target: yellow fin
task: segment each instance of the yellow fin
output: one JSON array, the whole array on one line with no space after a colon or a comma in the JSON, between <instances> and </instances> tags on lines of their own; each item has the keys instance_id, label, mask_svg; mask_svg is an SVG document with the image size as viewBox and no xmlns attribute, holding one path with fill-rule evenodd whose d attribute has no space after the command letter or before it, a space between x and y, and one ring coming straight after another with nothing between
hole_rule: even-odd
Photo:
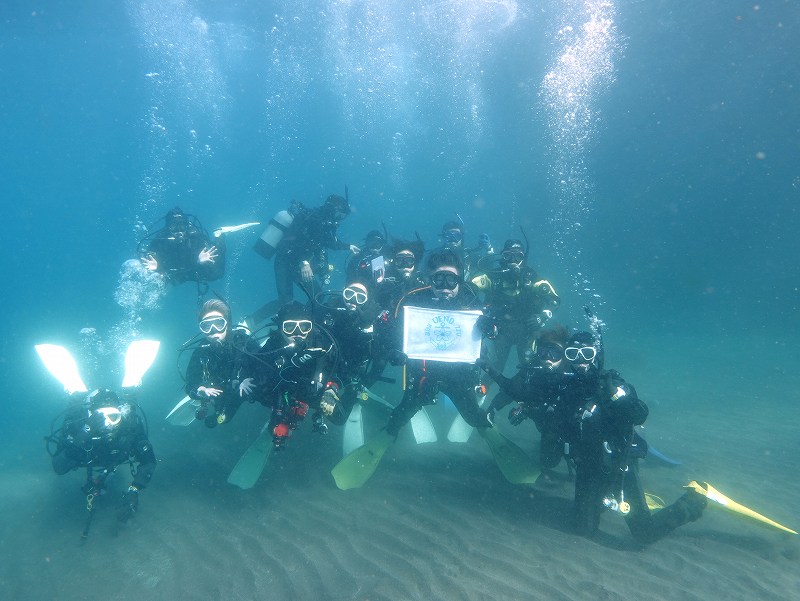
<instances>
[{"instance_id":1,"label":"yellow fin","mask_svg":"<svg viewBox=\"0 0 800 601\"><path fill-rule=\"evenodd\" d=\"M662 509L666 506L665 502L659 497L655 495L645 492L645 497L648 509L652 511Z\"/></svg>"},{"instance_id":2,"label":"yellow fin","mask_svg":"<svg viewBox=\"0 0 800 601\"><path fill-rule=\"evenodd\" d=\"M705 496L710 500L715 502L731 512L737 513L773 527L793 534L798 534L796 531L786 527L734 501L722 493L706 482L691 481L685 488L691 488L696 492Z\"/></svg>"}]
</instances>

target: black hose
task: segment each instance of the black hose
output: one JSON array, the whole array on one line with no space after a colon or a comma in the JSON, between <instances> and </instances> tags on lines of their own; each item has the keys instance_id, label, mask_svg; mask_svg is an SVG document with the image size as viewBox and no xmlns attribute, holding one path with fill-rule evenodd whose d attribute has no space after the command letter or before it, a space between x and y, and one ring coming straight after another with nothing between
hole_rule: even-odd
<instances>
[{"instance_id":1,"label":"black hose","mask_svg":"<svg viewBox=\"0 0 800 601\"><path fill-rule=\"evenodd\" d=\"M530 245L528 237L523 227L521 226L520 225L520 230L523 237L525 241L526 247L525 252L525 256L526 260L528 259L529 255Z\"/></svg>"}]
</instances>

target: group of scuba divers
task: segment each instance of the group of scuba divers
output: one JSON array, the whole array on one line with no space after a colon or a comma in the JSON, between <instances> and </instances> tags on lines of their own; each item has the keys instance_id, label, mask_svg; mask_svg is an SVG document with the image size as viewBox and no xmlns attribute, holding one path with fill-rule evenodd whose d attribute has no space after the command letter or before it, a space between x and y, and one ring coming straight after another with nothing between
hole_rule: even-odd
<instances>
[{"instance_id":1,"label":"group of scuba divers","mask_svg":"<svg viewBox=\"0 0 800 601\"><path fill-rule=\"evenodd\" d=\"M314 433L326 434L330 425L349 427L364 404L375 398L389 408L389 417L381 430L364 443L363 432L331 472L339 489L364 486L404 426L428 419L424 409L446 395L460 414L460 431L454 423L448 438L464 442L475 431L486 441L502 474L513 484L542 484L557 477L553 470L564 460L575 485L573 510L575 532L591 537L598 531L601 515L610 509L623 516L635 540L646 544L701 516L714 488L694 481L671 506L644 492L637 463L648 454L648 445L636 430L648 417L648 407L617 371L605 369L602 334L594 318L586 332L549 324L561 301L553 286L528 265L528 239L509 238L497 252L483 233L474 247L465 246L463 221L448 221L442 228L438 247L427 251L419 235L403 240L373 229L359 246L339 240L337 229L350 212L349 199L331 194L320 207L307 207L296 201L273 218L255 245L256 252L274 263L277 299L235 324L228 304L218 297L203 302L198 315L198 334L180 349L191 352L185 376L185 397L167 418L180 426L198 421L213 429L231 422L243 403L263 404L269 417L260 435L237 464L228 481L247 489L256 483L271 452L291 447L291 435L306 421ZM138 508L138 493L149 482L157 462L131 388L120 395L104 389L81 395L50 438L56 473L86 467L88 509L110 472L129 462L134 476L124 496L119 518L126 521ZM220 228L210 237L195 218L176 208L166 214L164 227L142 241L139 249L143 267L175 283L196 281L201 291L224 273L224 234L257 224ZM424 336L440 351L462 335L463 322L471 324L471 337L478 340L479 355L469 362L408 353L409 329L425 327ZM540 434L539 466L498 430L497 414L511 404L508 420L515 427L530 418ZM330 290L329 251L349 251L342 290ZM421 327L407 323L412 309L428 311L434 317ZM503 372L512 349L519 358L518 373L508 378ZM303 291L305 303L293 299L297 288ZM465 315L475 317L471 322L458 321Z\"/></svg>"}]
</instances>

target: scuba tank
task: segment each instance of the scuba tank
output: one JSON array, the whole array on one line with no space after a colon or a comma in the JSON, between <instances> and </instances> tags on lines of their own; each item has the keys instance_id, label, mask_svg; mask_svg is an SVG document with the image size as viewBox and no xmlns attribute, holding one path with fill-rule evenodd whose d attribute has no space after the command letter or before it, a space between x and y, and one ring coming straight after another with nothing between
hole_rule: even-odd
<instances>
[{"instance_id":1,"label":"scuba tank","mask_svg":"<svg viewBox=\"0 0 800 601\"><path fill-rule=\"evenodd\" d=\"M274 215L267 227L254 245L254 250L264 258L270 259L275 255L277 248L285 233L291 225L294 219L294 215L288 210L282 210Z\"/></svg>"}]
</instances>

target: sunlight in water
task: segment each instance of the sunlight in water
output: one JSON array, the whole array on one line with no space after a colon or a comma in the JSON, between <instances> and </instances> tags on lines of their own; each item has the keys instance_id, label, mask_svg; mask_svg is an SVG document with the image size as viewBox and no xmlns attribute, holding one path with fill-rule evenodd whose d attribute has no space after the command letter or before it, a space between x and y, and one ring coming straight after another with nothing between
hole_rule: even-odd
<instances>
[{"instance_id":1,"label":"sunlight in water","mask_svg":"<svg viewBox=\"0 0 800 601\"><path fill-rule=\"evenodd\" d=\"M586 301L596 305L602 305L602 298L593 288L589 277L582 272L581 247L578 241L583 222L588 215L593 191L592 179L586 168L587 144L596 133L599 121L598 100L614 81L614 56L620 50L614 21L615 6L606 0L589 0L584 2L567 2L555 38L559 49L551 67L542 80L540 96L546 110L548 127L552 140L550 174L552 185L558 196L559 206L553 225L559 236L556 240L556 251L563 264L570 266L569 272L573 274L573 290Z\"/></svg>"},{"instance_id":2,"label":"sunlight in water","mask_svg":"<svg viewBox=\"0 0 800 601\"><path fill-rule=\"evenodd\" d=\"M225 41L217 38L236 34L227 30L217 31L213 25L197 14L197 9L187 0L162 1L158 0L130 0L127 4L128 17L139 35L145 59L142 76L146 77L150 95L149 104L142 116L142 125L149 132L150 165L141 182L140 200L137 213L136 234L156 218L174 184L168 174L173 163L184 154L188 159L191 173L198 176L213 159L214 147L223 136L230 98L224 73L219 61L220 47L225 47Z\"/></svg>"},{"instance_id":3,"label":"sunlight in water","mask_svg":"<svg viewBox=\"0 0 800 601\"><path fill-rule=\"evenodd\" d=\"M391 132L391 138L381 141L387 149L388 176L399 189L404 182L406 150L416 145L444 145L450 143L464 152L461 173L471 164L475 148L479 146L487 128L488 94L484 87L484 61L507 28L517 23L519 8L515 0L439 0L435 1L331 0L326 9L326 53L330 63L325 72L342 103L343 116L352 134L360 141L384 128ZM438 131L447 131L446 139L431 141L436 132L425 126L428 109L426 103L446 108L452 123L442 123ZM453 132L459 132L464 140L453 140Z\"/></svg>"}]
</instances>

